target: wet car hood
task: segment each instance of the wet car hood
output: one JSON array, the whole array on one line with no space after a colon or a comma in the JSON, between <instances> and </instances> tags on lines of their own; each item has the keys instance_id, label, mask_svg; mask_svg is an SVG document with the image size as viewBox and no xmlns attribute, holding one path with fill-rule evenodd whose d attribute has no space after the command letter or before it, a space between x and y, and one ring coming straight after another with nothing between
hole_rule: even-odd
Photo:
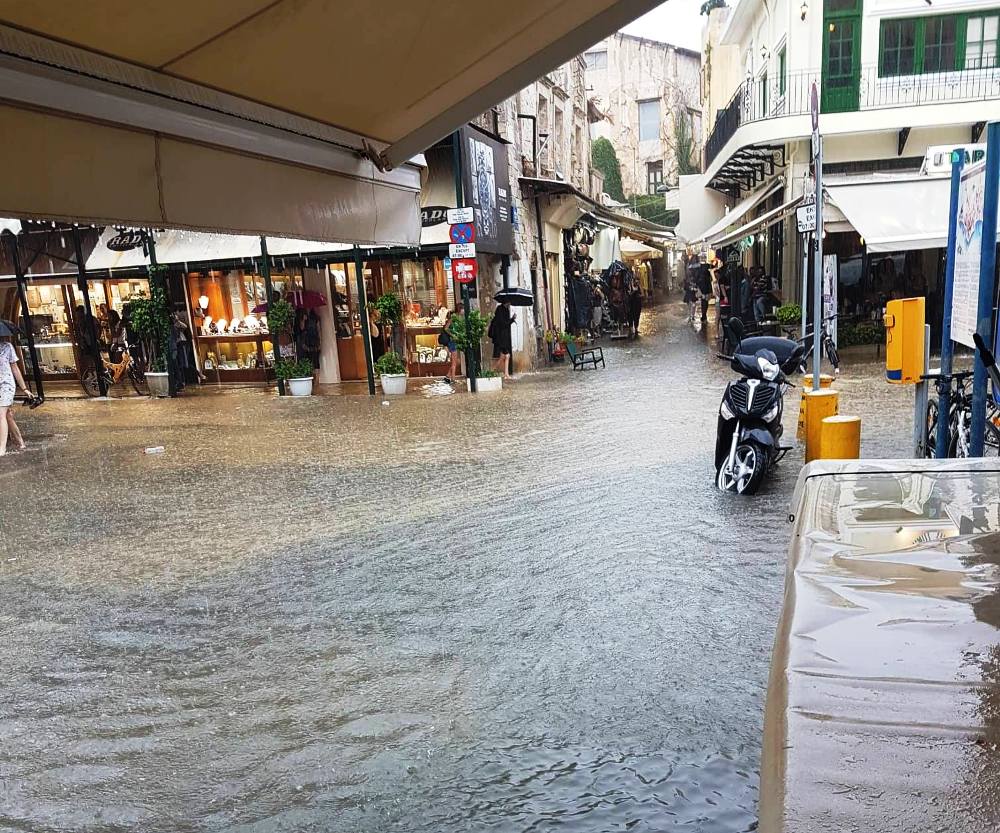
<instances>
[{"instance_id":1,"label":"wet car hood","mask_svg":"<svg viewBox=\"0 0 1000 833\"><path fill-rule=\"evenodd\" d=\"M776 638L767 699L761 790L761 831L908 830L993 831L1000 822L1000 539L1000 462L944 462L905 460L874 463L818 463L803 469L790 512L793 525L783 611Z\"/></svg>"}]
</instances>

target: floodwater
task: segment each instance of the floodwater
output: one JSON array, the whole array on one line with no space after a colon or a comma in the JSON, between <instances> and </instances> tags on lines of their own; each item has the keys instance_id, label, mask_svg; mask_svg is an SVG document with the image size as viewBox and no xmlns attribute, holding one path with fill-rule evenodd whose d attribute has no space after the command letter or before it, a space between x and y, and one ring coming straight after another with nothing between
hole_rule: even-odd
<instances>
[{"instance_id":1,"label":"floodwater","mask_svg":"<svg viewBox=\"0 0 1000 833\"><path fill-rule=\"evenodd\" d=\"M717 404L730 371L681 320L677 304L646 317L642 339L607 347L608 369L578 374L565 369L525 376L499 395L410 396L387 403L361 396L281 400L256 390L164 401L52 402L22 418L33 450L0 460L0 829L23 831L549 831L747 831L755 827L761 723L771 641L780 606L787 539L786 506L802 456L793 453L761 495L749 500L716 494L711 467ZM874 366L847 368L841 410L863 415L868 456L906 454L911 394L883 385Z\"/></svg>"}]
</instances>

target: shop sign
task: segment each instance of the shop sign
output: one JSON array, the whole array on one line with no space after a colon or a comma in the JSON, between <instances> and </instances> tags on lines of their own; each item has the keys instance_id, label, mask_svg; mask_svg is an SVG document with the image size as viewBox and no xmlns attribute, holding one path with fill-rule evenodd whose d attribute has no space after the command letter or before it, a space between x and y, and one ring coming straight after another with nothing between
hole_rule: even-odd
<instances>
[{"instance_id":1,"label":"shop sign","mask_svg":"<svg viewBox=\"0 0 1000 833\"><path fill-rule=\"evenodd\" d=\"M452 259L452 270L456 280L461 283L470 283L476 278L478 271L478 266L476 258L468 258Z\"/></svg>"},{"instance_id":2,"label":"shop sign","mask_svg":"<svg viewBox=\"0 0 1000 833\"><path fill-rule=\"evenodd\" d=\"M450 210L447 206L438 206L423 206L421 209L421 219L422 227L430 227L442 224L447 221Z\"/></svg>"},{"instance_id":3,"label":"shop sign","mask_svg":"<svg viewBox=\"0 0 1000 833\"><path fill-rule=\"evenodd\" d=\"M474 222L474 210L471 206L462 208L452 208L447 210L447 222L452 225Z\"/></svg>"},{"instance_id":4,"label":"shop sign","mask_svg":"<svg viewBox=\"0 0 1000 833\"><path fill-rule=\"evenodd\" d=\"M447 257L443 259L443 267L446 272L452 272L452 259Z\"/></svg>"},{"instance_id":5,"label":"shop sign","mask_svg":"<svg viewBox=\"0 0 1000 833\"><path fill-rule=\"evenodd\" d=\"M128 251L142 246L144 241L144 233L141 231L130 231L120 233L107 241L107 248L113 251L120 252Z\"/></svg>"},{"instance_id":6,"label":"shop sign","mask_svg":"<svg viewBox=\"0 0 1000 833\"><path fill-rule=\"evenodd\" d=\"M475 258L476 254L476 245L473 243L453 243L449 245L449 256L453 259L462 259Z\"/></svg>"},{"instance_id":7,"label":"shop sign","mask_svg":"<svg viewBox=\"0 0 1000 833\"><path fill-rule=\"evenodd\" d=\"M501 142L471 126L460 128L462 148L461 160L464 201L472 208L476 234L476 243L481 252L495 254L513 254L512 200L510 190L507 146Z\"/></svg>"},{"instance_id":8,"label":"shop sign","mask_svg":"<svg viewBox=\"0 0 1000 833\"><path fill-rule=\"evenodd\" d=\"M475 243L475 226L471 223L451 224L449 231L449 235L451 243L458 244L471 243Z\"/></svg>"},{"instance_id":9,"label":"shop sign","mask_svg":"<svg viewBox=\"0 0 1000 833\"><path fill-rule=\"evenodd\" d=\"M799 206L796 211L797 226L798 232L803 233L815 231L816 227L816 205L815 207L815 203Z\"/></svg>"},{"instance_id":10,"label":"shop sign","mask_svg":"<svg viewBox=\"0 0 1000 833\"><path fill-rule=\"evenodd\" d=\"M734 246L729 249L726 258L727 265L734 266L740 265L742 261L742 253L740 249Z\"/></svg>"}]
</instances>

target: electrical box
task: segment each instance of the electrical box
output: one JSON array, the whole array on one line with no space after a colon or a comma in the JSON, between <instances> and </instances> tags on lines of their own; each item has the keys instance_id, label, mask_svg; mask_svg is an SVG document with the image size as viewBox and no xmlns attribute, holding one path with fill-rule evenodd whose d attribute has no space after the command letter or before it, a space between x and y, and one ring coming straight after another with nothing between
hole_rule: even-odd
<instances>
[{"instance_id":1,"label":"electrical box","mask_svg":"<svg viewBox=\"0 0 1000 833\"><path fill-rule=\"evenodd\" d=\"M887 303L884 319L886 334L886 380L894 384L916 384L924 373L925 345L925 298L920 297L905 299L893 300Z\"/></svg>"}]
</instances>

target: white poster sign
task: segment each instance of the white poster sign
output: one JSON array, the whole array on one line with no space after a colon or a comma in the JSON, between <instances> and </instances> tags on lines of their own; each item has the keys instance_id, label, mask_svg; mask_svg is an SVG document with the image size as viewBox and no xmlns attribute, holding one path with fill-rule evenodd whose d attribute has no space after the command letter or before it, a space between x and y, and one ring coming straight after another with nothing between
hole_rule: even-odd
<instances>
[{"instance_id":1,"label":"white poster sign","mask_svg":"<svg viewBox=\"0 0 1000 833\"><path fill-rule=\"evenodd\" d=\"M968 168L963 172L960 185L954 263L953 296L951 315L952 341L974 348L973 336L977 329L979 284L985 187L985 163Z\"/></svg>"},{"instance_id":2,"label":"white poster sign","mask_svg":"<svg viewBox=\"0 0 1000 833\"><path fill-rule=\"evenodd\" d=\"M838 260L836 254L826 254L823 259L823 317L828 318L837 314L838 308ZM837 344L837 320L833 319L827 325L835 344Z\"/></svg>"}]
</instances>

